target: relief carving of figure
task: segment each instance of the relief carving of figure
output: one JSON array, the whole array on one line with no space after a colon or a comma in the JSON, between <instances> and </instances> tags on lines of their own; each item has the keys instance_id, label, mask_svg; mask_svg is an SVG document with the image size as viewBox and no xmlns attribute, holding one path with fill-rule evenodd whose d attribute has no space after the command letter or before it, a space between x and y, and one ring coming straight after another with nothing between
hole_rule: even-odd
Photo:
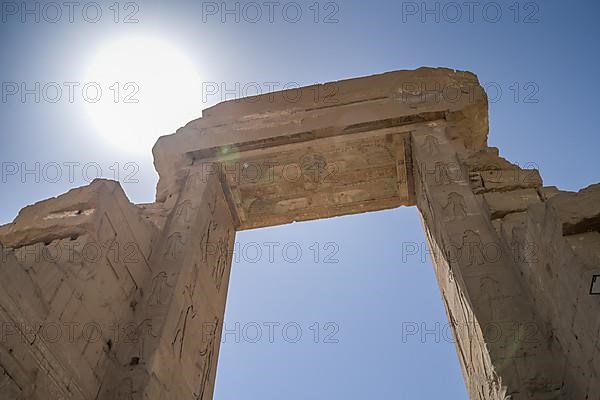
<instances>
[{"instance_id":1,"label":"relief carving of figure","mask_svg":"<svg viewBox=\"0 0 600 400\"><path fill-rule=\"evenodd\" d=\"M463 262L467 266L482 265L486 262L486 258L484 249L481 240L480 236L475 232L471 230L466 230L463 236L462 240L461 253L461 257L460 261Z\"/></svg>"},{"instance_id":2,"label":"relief carving of figure","mask_svg":"<svg viewBox=\"0 0 600 400\"><path fill-rule=\"evenodd\" d=\"M324 177L326 173L327 164L327 160L322 155L318 154L307 154L301 158L300 162L301 172L305 182L310 183L317 184L321 182Z\"/></svg>"},{"instance_id":3,"label":"relief carving of figure","mask_svg":"<svg viewBox=\"0 0 600 400\"><path fill-rule=\"evenodd\" d=\"M435 179L435 183L439 185L446 185L451 184L453 180L450 175L449 169L447 164L440 162L436 162L435 167L434 173Z\"/></svg>"},{"instance_id":4,"label":"relief carving of figure","mask_svg":"<svg viewBox=\"0 0 600 400\"><path fill-rule=\"evenodd\" d=\"M194 394L195 400L203 400L209 389L208 387L212 370L214 356L214 346L219 320L215 317L214 322L205 326L208 328L208 332L203 332L202 344L200 349L198 351L195 365L197 369L197 377L199 381L199 385L197 390Z\"/></svg>"},{"instance_id":5,"label":"relief carving of figure","mask_svg":"<svg viewBox=\"0 0 600 400\"><path fill-rule=\"evenodd\" d=\"M176 260L181 250L185 244L185 239L184 241L183 236L180 232L176 232L168 236L166 249L164 255L167 259Z\"/></svg>"},{"instance_id":6,"label":"relief carving of figure","mask_svg":"<svg viewBox=\"0 0 600 400\"><path fill-rule=\"evenodd\" d=\"M160 271L152 280L152 289L149 296L148 301L148 306L163 306L167 304L166 302L168 294L168 277L166 272Z\"/></svg>"},{"instance_id":7,"label":"relief carving of figure","mask_svg":"<svg viewBox=\"0 0 600 400\"><path fill-rule=\"evenodd\" d=\"M443 206L445 213L451 217L451 220L456 220L454 219L465 217L466 215L466 209L464 199L464 197L458 193L454 192L450 192L448 196L448 200L445 206Z\"/></svg>"},{"instance_id":8,"label":"relief carving of figure","mask_svg":"<svg viewBox=\"0 0 600 400\"><path fill-rule=\"evenodd\" d=\"M423 147L424 151L427 155L433 155L437 154L439 142L437 138L431 135L427 135L425 139Z\"/></svg>"},{"instance_id":9,"label":"relief carving of figure","mask_svg":"<svg viewBox=\"0 0 600 400\"><path fill-rule=\"evenodd\" d=\"M229 246L229 230L225 238L220 238L216 248L217 256L212 269L211 274L216 287L217 291L220 291L225 270L226 270L228 262Z\"/></svg>"},{"instance_id":10,"label":"relief carving of figure","mask_svg":"<svg viewBox=\"0 0 600 400\"><path fill-rule=\"evenodd\" d=\"M185 200L176 208L176 217L178 221L188 224L192 221L193 217L194 207L193 208L191 200Z\"/></svg>"}]
</instances>

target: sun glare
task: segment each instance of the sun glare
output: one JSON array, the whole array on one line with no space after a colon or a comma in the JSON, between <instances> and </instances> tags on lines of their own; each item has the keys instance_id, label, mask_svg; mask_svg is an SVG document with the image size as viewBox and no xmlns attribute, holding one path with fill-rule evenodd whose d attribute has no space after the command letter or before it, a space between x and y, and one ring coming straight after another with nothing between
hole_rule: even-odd
<instances>
[{"instance_id":1,"label":"sun glare","mask_svg":"<svg viewBox=\"0 0 600 400\"><path fill-rule=\"evenodd\" d=\"M192 119L199 117L202 109L201 88L198 66L194 65L183 52L165 41L153 38L136 37L122 40L112 43L98 50L86 72L86 85L84 89L87 110L95 127L105 140L130 151L137 151L147 152L159 136L174 133L176 129Z\"/></svg>"}]
</instances>

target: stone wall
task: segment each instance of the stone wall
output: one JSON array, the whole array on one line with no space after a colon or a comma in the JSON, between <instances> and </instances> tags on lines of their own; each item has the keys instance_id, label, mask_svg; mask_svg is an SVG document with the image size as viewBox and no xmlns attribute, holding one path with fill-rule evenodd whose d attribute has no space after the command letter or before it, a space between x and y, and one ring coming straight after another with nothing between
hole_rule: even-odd
<instances>
[{"instance_id":1,"label":"stone wall","mask_svg":"<svg viewBox=\"0 0 600 400\"><path fill-rule=\"evenodd\" d=\"M135 298L139 295L142 283L150 271L148 260L152 251L152 239L156 232L152 225L141 219L138 208L129 202L118 184L110 181L98 180L86 187L73 190L62 196L41 202L23 209L13 223L1 229L2 255L0 266L0 321L2 328L0 349L0 399L94 399L102 382L115 343L123 340L127 332L121 321L127 320L134 311Z\"/></svg>"},{"instance_id":2,"label":"stone wall","mask_svg":"<svg viewBox=\"0 0 600 400\"><path fill-rule=\"evenodd\" d=\"M191 166L178 194L165 202L137 207L129 202L117 182L102 180L23 209L13 223L0 228L2 257L0 265L0 317L2 339L0 343L0 399L83 399L131 400L212 399L235 233L233 221L218 178L204 175Z\"/></svg>"},{"instance_id":3,"label":"stone wall","mask_svg":"<svg viewBox=\"0 0 600 400\"><path fill-rule=\"evenodd\" d=\"M522 255L522 250L517 244L527 244L529 256L517 256L520 273L532 292L535 309L547 324L547 340L550 347L560 349L565 358L563 367L565 384L569 389L569 398L580 399L595 399L600 391L600 295L600 231L600 185L593 185L576 193L542 190L542 196L546 201L531 204L526 213L515 216L513 224L503 224L503 233L511 245L515 255Z\"/></svg>"}]
</instances>

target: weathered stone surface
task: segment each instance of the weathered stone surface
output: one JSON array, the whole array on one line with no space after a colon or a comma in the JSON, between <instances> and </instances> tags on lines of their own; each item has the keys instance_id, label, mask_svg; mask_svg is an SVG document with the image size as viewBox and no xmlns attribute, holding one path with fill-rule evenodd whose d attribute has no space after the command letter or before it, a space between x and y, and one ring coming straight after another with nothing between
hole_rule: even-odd
<instances>
[{"instance_id":1,"label":"weathered stone surface","mask_svg":"<svg viewBox=\"0 0 600 400\"><path fill-rule=\"evenodd\" d=\"M6 225L1 228L2 242L5 247L16 248L39 242L50 242L57 239L75 237L90 230L102 217L102 196L112 196L115 190L121 191L120 195L125 196L119 185L115 182L100 180L95 180L92 184L86 187L71 190L66 194L56 198L45 200L22 209L12 224Z\"/></svg>"},{"instance_id":2,"label":"weathered stone surface","mask_svg":"<svg viewBox=\"0 0 600 400\"><path fill-rule=\"evenodd\" d=\"M528 256L520 240L525 226L527 205L531 202L540 202L535 189L505 190L476 195L483 186L473 182L473 174L482 171L507 171L508 164L492 149L475 152L464 148L461 143L449 141L444 124L413 133L416 191L417 204L424 219L429 244L433 253L440 256L435 258L436 272L445 301L450 322L457 319L456 315L462 313L477 329L468 332L456 327L457 348L459 355L470 354L463 363L470 397L475 399L501 399L564 398L566 392L563 387L561 362L562 355L546 348L546 329L543 321L536 316L535 303L522 279L516 264L518 257ZM450 163L454 159L462 160L457 174L449 174L446 180L426 172L434 165ZM421 150L429 135L435 135L438 143L447 143L442 151L435 154ZM448 197L447 206L435 207L436 198L440 195ZM510 172L522 174L527 172L514 167ZM448 211L453 215L449 221L445 217ZM465 298L459 306L456 298Z\"/></svg>"},{"instance_id":3,"label":"weathered stone surface","mask_svg":"<svg viewBox=\"0 0 600 400\"><path fill-rule=\"evenodd\" d=\"M590 391L597 380L600 365L597 357L598 351L598 339L600 332L600 316L594 312L600 305L600 296L592 295L594 276L599 273L598 266L599 239L600 235L596 231L563 236L564 214L557 213L552 203L553 198L565 195L573 202L572 207L577 208L585 215L584 207L590 192L578 197L573 193L561 193L540 204L532 205L527 212L527 228L524 232L527 241L534 250L530 257L523 259L519 265L529 284L529 289L536 300L536 310L548 325L549 345L561 352L565 358L565 381L569 388L569 398L592 398L596 395Z\"/></svg>"},{"instance_id":4,"label":"weathered stone surface","mask_svg":"<svg viewBox=\"0 0 600 400\"><path fill-rule=\"evenodd\" d=\"M577 193L564 192L553 197L549 200L550 206L554 209L562 224L563 234L568 235L587 232L600 231L600 184L596 184L584 189Z\"/></svg>"},{"instance_id":5,"label":"weathered stone surface","mask_svg":"<svg viewBox=\"0 0 600 400\"><path fill-rule=\"evenodd\" d=\"M0 274L0 318L3 328L3 344L0 348L0 361L20 391L16 399L86 399L95 398L111 355L111 348L122 336L123 321L128 319L141 293L142 283L149 271L148 259L153 246L152 239L156 232L152 226L141 219L138 208L128 201L117 182L97 180L88 186L73 190L64 195L25 208L13 223L2 228L0 242L11 248L1 247Z\"/></svg>"},{"instance_id":6,"label":"weathered stone surface","mask_svg":"<svg viewBox=\"0 0 600 400\"><path fill-rule=\"evenodd\" d=\"M489 208L491 217L492 219L501 218L508 214L518 212L526 211L529 205L541 201L537 192L535 189L519 189L507 192L497 192L485 193L483 196Z\"/></svg>"},{"instance_id":7,"label":"weathered stone surface","mask_svg":"<svg viewBox=\"0 0 600 400\"><path fill-rule=\"evenodd\" d=\"M494 171L503 170L507 171L514 170L518 170L517 166L498 156L500 151L496 148L490 147L484 147L466 151L458 156L469 172L488 171Z\"/></svg>"},{"instance_id":8,"label":"weathered stone surface","mask_svg":"<svg viewBox=\"0 0 600 400\"><path fill-rule=\"evenodd\" d=\"M155 163L160 179L157 190L157 200L162 202L171 193L175 193L181 178L179 171L195 159L205 161L234 159L243 167L246 153L252 157L250 164L256 166L275 158L280 150L291 149L299 160L305 152L319 154L319 140L331 145L343 138L358 137L368 146L370 141L366 136L378 136L382 138L395 131L406 132L402 127L416 123L441 119L452 120L452 132L472 148L479 148L486 143L488 130L487 115L487 98L473 74L445 69L422 68L415 71L398 71L364 78L335 82L222 103L204 112L203 117L188 124L173 135L160 138L154 148ZM457 94L450 98L449 93Z\"/></svg>"},{"instance_id":9,"label":"weathered stone surface","mask_svg":"<svg viewBox=\"0 0 600 400\"><path fill-rule=\"evenodd\" d=\"M545 201L553 197L558 194L562 193L557 187L553 186L548 186L550 187L543 187L539 189L541 197Z\"/></svg>"},{"instance_id":10,"label":"weathered stone surface","mask_svg":"<svg viewBox=\"0 0 600 400\"><path fill-rule=\"evenodd\" d=\"M212 398L235 234L238 230L417 204L422 218L444 304L455 335L457 352L471 400L564 400L596 398L600 385L600 297L593 294L600 289L600 184L573 194L551 187L544 188L538 171L522 169L499 156L498 149L487 147L487 99L474 74L450 70L425 68L331 83L218 104L170 136L160 138L153 150L160 178L155 204L132 205L116 182L102 180L23 209L13 223L0 228L0 325L12 327L0 344L0 399L148 400L185 399L208 400ZM63 327L59 339L49 340L44 334L47 325ZM82 326L98 330L94 341Z\"/></svg>"},{"instance_id":11,"label":"weathered stone surface","mask_svg":"<svg viewBox=\"0 0 600 400\"><path fill-rule=\"evenodd\" d=\"M514 171L498 170L492 171L481 171L480 173L483 183L484 191L507 191L526 188L536 188L542 186L542 181L538 171L536 170L522 170L521 169Z\"/></svg>"}]
</instances>

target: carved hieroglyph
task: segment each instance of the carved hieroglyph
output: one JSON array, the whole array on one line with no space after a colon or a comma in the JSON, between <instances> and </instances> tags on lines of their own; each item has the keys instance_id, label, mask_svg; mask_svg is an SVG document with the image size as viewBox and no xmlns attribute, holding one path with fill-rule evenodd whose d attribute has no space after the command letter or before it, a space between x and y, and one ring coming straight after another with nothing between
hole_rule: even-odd
<instances>
[{"instance_id":1,"label":"carved hieroglyph","mask_svg":"<svg viewBox=\"0 0 600 400\"><path fill-rule=\"evenodd\" d=\"M600 388L600 184L572 194L543 186L538 171L520 168L500 157L497 150L487 146L487 98L473 73L424 68L324 84L219 104L172 135L160 138L153 150L159 180L155 204L131 205L117 182L101 180L23 209L13 223L0 228L0 321L3 327L0 349L0 399L172 400L177 399L207 400L212 398L235 234L239 230L404 206L419 207L445 307L456 338L456 347L470 397L479 400L598 399ZM61 334L50 341L43 329L57 326Z\"/></svg>"}]
</instances>

